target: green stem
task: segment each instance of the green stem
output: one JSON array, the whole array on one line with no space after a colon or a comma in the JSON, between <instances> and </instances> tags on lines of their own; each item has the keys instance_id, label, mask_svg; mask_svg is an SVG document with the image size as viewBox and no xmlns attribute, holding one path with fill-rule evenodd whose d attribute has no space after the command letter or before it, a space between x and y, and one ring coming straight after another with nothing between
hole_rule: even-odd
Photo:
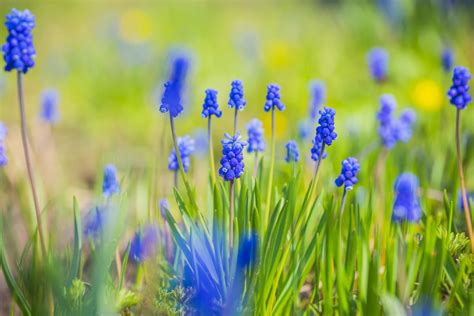
<instances>
[{"instance_id":1,"label":"green stem","mask_svg":"<svg viewBox=\"0 0 474 316\"><path fill-rule=\"evenodd\" d=\"M237 132L238 118L238 109L236 105L234 115L234 136L235 136Z\"/></svg>"},{"instance_id":2,"label":"green stem","mask_svg":"<svg viewBox=\"0 0 474 316\"><path fill-rule=\"evenodd\" d=\"M24 102L23 93L22 74L19 70L17 78L18 93L19 105L21 124L21 133L22 141L26 163L27 171L33 198L38 229L38 233L40 241L41 249L44 256L46 256L46 249L45 240L44 236L39 203L37 193L34 176L28 145L27 136L26 118Z\"/></svg>"},{"instance_id":3,"label":"green stem","mask_svg":"<svg viewBox=\"0 0 474 316\"><path fill-rule=\"evenodd\" d=\"M230 182L230 213L229 220L230 218L229 229L229 259L232 252L233 242L233 233L234 211L235 197L234 182L232 179Z\"/></svg>"},{"instance_id":4,"label":"green stem","mask_svg":"<svg viewBox=\"0 0 474 316\"><path fill-rule=\"evenodd\" d=\"M345 207L347 192L347 191L344 187L344 191L341 204L340 215L341 221L342 223L342 219Z\"/></svg>"},{"instance_id":5,"label":"green stem","mask_svg":"<svg viewBox=\"0 0 474 316\"><path fill-rule=\"evenodd\" d=\"M275 110L273 106L272 110L271 125L271 157L270 162L269 179L267 191L267 195L265 221L265 227L267 224L271 207L272 186L273 178L274 163L275 153Z\"/></svg>"},{"instance_id":6,"label":"green stem","mask_svg":"<svg viewBox=\"0 0 474 316\"><path fill-rule=\"evenodd\" d=\"M254 162L253 177L255 178L257 177L258 169L258 151L255 151Z\"/></svg>"},{"instance_id":7,"label":"green stem","mask_svg":"<svg viewBox=\"0 0 474 316\"><path fill-rule=\"evenodd\" d=\"M215 167L214 154L212 136L212 131L211 116L209 116L208 121L208 133L209 151L210 163L211 171L211 175L213 184L213 186L216 181L216 172Z\"/></svg>"},{"instance_id":8,"label":"green stem","mask_svg":"<svg viewBox=\"0 0 474 316\"><path fill-rule=\"evenodd\" d=\"M461 190L463 206L466 222L468 232L471 243L471 249L474 253L474 236L472 226L471 215L469 207L465 185L464 175L462 163L460 143L460 109L457 109L456 120L456 129L455 133L456 141L456 151L458 168L461 184Z\"/></svg>"},{"instance_id":9,"label":"green stem","mask_svg":"<svg viewBox=\"0 0 474 316\"><path fill-rule=\"evenodd\" d=\"M170 113L170 124L172 135L173 143L176 154L177 159L178 161L179 169L183 182L187 183L186 182L185 174L181 158L177 142L177 140L174 123L174 119L172 115Z\"/></svg>"}]
</instances>

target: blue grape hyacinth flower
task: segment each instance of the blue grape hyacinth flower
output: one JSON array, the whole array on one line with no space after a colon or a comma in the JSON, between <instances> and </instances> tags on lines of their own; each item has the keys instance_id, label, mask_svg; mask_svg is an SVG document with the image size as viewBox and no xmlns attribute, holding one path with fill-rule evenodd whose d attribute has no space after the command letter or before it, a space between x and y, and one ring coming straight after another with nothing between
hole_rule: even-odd
<instances>
[{"instance_id":1,"label":"blue grape hyacinth flower","mask_svg":"<svg viewBox=\"0 0 474 316\"><path fill-rule=\"evenodd\" d=\"M394 187L395 193L395 201L393 206L392 219L393 222L399 222L403 221L412 222L418 222L422 215L422 210L420 204L418 195L419 181L415 175L410 173L403 173L396 179Z\"/></svg>"},{"instance_id":2,"label":"blue grape hyacinth flower","mask_svg":"<svg viewBox=\"0 0 474 316\"><path fill-rule=\"evenodd\" d=\"M109 212L107 208L100 206L95 206L86 216L84 222L84 227L83 232L85 236L90 237L94 239L98 239L101 235L104 229L107 219Z\"/></svg>"},{"instance_id":3,"label":"blue grape hyacinth flower","mask_svg":"<svg viewBox=\"0 0 474 316\"><path fill-rule=\"evenodd\" d=\"M44 90L41 96L41 104L40 117L44 122L48 123L53 124L58 122L60 118L58 107L59 100L59 96L57 91L52 89Z\"/></svg>"},{"instance_id":4,"label":"blue grape hyacinth flower","mask_svg":"<svg viewBox=\"0 0 474 316\"><path fill-rule=\"evenodd\" d=\"M166 219L166 210L169 210L170 208L169 203L166 198L164 198L160 200L159 203L160 214L165 221Z\"/></svg>"},{"instance_id":5,"label":"blue grape hyacinth flower","mask_svg":"<svg viewBox=\"0 0 474 316\"><path fill-rule=\"evenodd\" d=\"M310 115L311 121L315 121L317 117L319 111L321 107L326 100L326 90L324 82L323 82L319 80L312 80L309 86L311 99L310 104Z\"/></svg>"},{"instance_id":6,"label":"blue grape hyacinth flower","mask_svg":"<svg viewBox=\"0 0 474 316\"><path fill-rule=\"evenodd\" d=\"M286 150L286 154L285 161L289 163L290 162L297 162L299 159L299 153L298 144L293 140L291 140L287 142L285 146Z\"/></svg>"},{"instance_id":7,"label":"blue grape hyacinth flower","mask_svg":"<svg viewBox=\"0 0 474 316\"><path fill-rule=\"evenodd\" d=\"M316 129L316 133L321 136L322 140L326 145L330 146L335 139L336 141L337 135L335 132L335 124L334 119L336 111L330 108L326 107L319 111L320 117L318 120L319 125Z\"/></svg>"},{"instance_id":8,"label":"blue grape hyacinth flower","mask_svg":"<svg viewBox=\"0 0 474 316\"><path fill-rule=\"evenodd\" d=\"M153 225L147 225L141 230L136 232L130 246L130 257L134 262L138 263L142 262L147 259L154 255L157 251L158 235L158 229Z\"/></svg>"},{"instance_id":9,"label":"blue grape hyacinth flower","mask_svg":"<svg viewBox=\"0 0 474 316\"><path fill-rule=\"evenodd\" d=\"M441 62L443 69L446 73L449 73L451 71L454 61L454 55L453 51L449 48L445 47L447 48L444 48L441 54Z\"/></svg>"},{"instance_id":10,"label":"blue grape hyacinth flower","mask_svg":"<svg viewBox=\"0 0 474 316\"><path fill-rule=\"evenodd\" d=\"M120 192L120 187L117 178L117 170L115 166L111 164L105 166L104 170L104 174L102 188L103 193L105 197L109 198L113 195Z\"/></svg>"},{"instance_id":11,"label":"blue grape hyacinth flower","mask_svg":"<svg viewBox=\"0 0 474 316\"><path fill-rule=\"evenodd\" d=\"M247 150L248 153L257 152L262 152L265 150L265 146L264 135L263 125L261 121L257 119L252 119L247 125L248 140L247 141L248 145Z\"/></svg>"},{"instance_id":12,"label":"blue grape hyacinth flower","mask_svg":"<svg viewBox=\"0 0 474 316\"><path fill-rule=\"evenodd\" d=\"M266 101L264 107L264 111L268 112L276 107L279 111L283 111L285 108L285 106L281 101L280 86L276 84L270 84L267 86L267 90Z\"/></svg>"},{"instance_id":13,"label":"blue grape hyacinth flower","mask_svg":"<svg viewBox=\"0 0 474 316\"><path fill-rule=\"evenodd\" d=\"M33 38L32 31L35 26L35 18L29 10L20 11L15 9L13 9L6 17L5 25L9 34L6 39L6 43L2 47L3 55L5 63L5 70L8 71L16 70L23 73L27 73L27 71L35 65L36 52L33 43Z\"/></svg>"},{"instance_id":14,"label":"blue grape hyacinth flower","mask_svg":"<svg viewBox=\"0 0 474 316\"><path fill-rule=\"evenodd\" d=\"M382 82L386 79L388 71L388 62L389 58L388 54L385 49L377 47L370 50L367 56L367 61L369 68L369 70L373 78L377 82Z\"/></svg>"},{"instance_id":15,"label":"blue grape hyacinth flower","mask_svg":"<svg viewBox=\"0 0 474 316\"><path fill-rule=\"evenodd\" d=\"M458 207L461 212L464 212L464 208L462 195L462 191L460 190L459 189L457 199L457 203ZM474 192L466 192L467 202L468 207L470 210L471 206L471 200L474 200Z\"/></svg>"},{"instance_id":16,"label":"blue grape hyacinth flower","mask_svg":"<svg viewBox=\"0 0 474 316\"><path fill-rule=\"evenodd\" d=\"M233 80L231 83L231 89L230 91L228 104L230 108L235 108L238 110L242 110L245 106L246 105L246 101L244 98L244 93L243 84L241 80Z\"/></svg>"},{"instance_id":17,"label":"blue grape hyacinth flower","mask_svg":"<svg viewBox=\"0 0 474 316\"><path fill-rule=\"evenodd\" d=\"M350 157L342 161L342 168L339 176L335 181L336 186L340 187L344 185L344 190L347 191L352 190L354 185L358 182L357 175L360 169L360 165L357 159L352 157Z\"/></svg>"},{"instance_id":18,"label":"blue grape hyacinth flower","mask_svg":"<svg viewBox=\"0 0 474 316\"><path fill-rule=\"evenodd\" d=\"M453 73L452 81L452 85L448 91L448 95L450 99L450 103L460 110L464 109L471 101L472 99L471 95L468 92L470 88L468 83L471 78L471 74L469 72L467 68L458 66L454 68Z\"/></svg>"},{"instance_id":19,"label":"blue grape hyacinth flower","mask_svg":"<svg viewBox=\"0 0 474 316\"><path fill-rule=\"evenodd\" d=\"M177 143L179 152L183 166L184 172L187 172L189 169L191 161L190 156L194 151L194 141L191 137L186 135L186 136L177 138ZM171 171L179 171L179 165L175 149L173 149L169 155L168 164L168 169Z\"/></svg>"},{"instance_id":20,"label":"blue grape hyacinth flower","mask_svg":"<svg viewBox=\"0 0 474 316\"><path fill-rule=\"evenodd\" d=\"M318 161L320 158L321 156L321 159L325 159L327 156L328 155L326 151L325 150L322 154L321 152L323 149L323 145L322 136L317 133L313 140L312 139L313 146L311 150L311 159L314 161Z\"/></svg>"},{"instance_id":21,"label":"blue grape hyacinth flower","mask_svg":"<svg viewBox=\"0 0 474 316\"><path fill-rule=\"evenodd\" d=\"M302 140L306 140L311 136L313 129L313 125L310 119L304 119L298 122L298 137Z\"/></svg>"},{"instance_id":22,"label":"blue grape hyacinth flower","mask_svg":"<svg viewBox=\"0 0 474 316\"><path fill-rule=\"evenodd\" d=\"M221 117L222 113L223 112L218 109L219 105L217 101L217 94L218 94L217 90L212 89L209 89L205 90L205 97L203 105L202 116L203 118L207 118L213 115L219 118Z\"/></svg>"},{"instance_id":23,"label":"blue grape hyacinth flower","mask_svg":"<svg viewBox=\"0 0 474 316\"><path fill-rule=\"evenodd\" d=\"M189 57L185 54L175 54L172 59L171 65L171 69L169 79L164 85L164 90L162 95L160 108L160 112L165 113L169 112L173 118L177 117L184 109L182 102L183 98L183 92L187 75L189 68L190 61Z\"/></svg>"},{"instance_id":24,"label":"blue grape hyacinth flower","mask_svg":"<svg viewBox=\"0 0 474 316\"><path fill-rule=\"evenodd\" d=\"M221 142L223 147L222 152L223 158L220 160L221 166L219 170L219 175L226 181L232 181L241 177L244 172L243 151L244 147L248 144L244 141L241 141L240 131L235 136L231 136L225 132L225 138Z\"/></svg>"}]
</instances>

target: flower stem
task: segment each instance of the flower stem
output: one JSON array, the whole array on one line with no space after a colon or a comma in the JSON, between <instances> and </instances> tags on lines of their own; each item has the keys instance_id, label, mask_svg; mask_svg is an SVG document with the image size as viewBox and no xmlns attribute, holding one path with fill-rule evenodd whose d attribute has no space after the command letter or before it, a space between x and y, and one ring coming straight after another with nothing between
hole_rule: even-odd
<instances>
[{"instance_id":1,"label":"flower stem","mask_svg":"<svg viewBox=\"0 0 474 316\"><path fill-rule=\"evenodd\" d=\"M213 185L216 181L216 172L215 167L214 154L212 136L212 130L211 117L209 114L208 123L208 134L209 152L210 162L211 174Z\"/></svg>"},{"instance_id":2,"label":"flower stem","mask_svg":"<svg viewBox=\"0 0 474 316\"><path fill-rule=\"evenodd\" d=\"M274 163L275 153L275 110L276 109L272 108L271 127L271 156L270 161L269 180L267 190L266 212L265 216L266 220L265 221L265 225L267 224L271 207L272 186L273 178Z\"/></svg>"},{"instance_id":3,"label":"flower stem","mask_svg":"<svg viewBox=\"0 0 474 316\"><path fill-rule=\"evenodd\" d=\"M234 118L234 137L236 133L237 132L238 118L238 109L236 105L235 109Z\"/></svg>"},{"instance_id":4,"label":"flower stem","mask_svg":"<svg viewBox=\"0 0 474 316\"><path fill-rule=\"evenodd\" d=\"M258 169L258 151L255 151L254 162L253 177L255 178L257 177Z\"/></svg>"},{"instance_id":5,"label":"flower stem","mask_svg":"<svg viewBox=\"0 0 474 316\"><path fill-rule=\"evenodd\" d=\"M465 216L466 220L466 224L469 236L471 243L471 249L474 253L474 236L472 226L471 215L467 198L462 162L461 154L460 141L460 109L457 109L456 120L456 129L455 133L456 141L456 151L458 168L461 184L461 190L463 206Z\"/></svg>"},{"instance_id":6,"label":"flower stem","mask_svg":"<svg viewBox=\"0 0 474 316\"><path fill-rule=\"evenodd\" d=\"M184 169L183 166L179 150L177 142L177 140L174 123L174 119L172 115L170 113L170 124L172 135L173 143L176 154L176 156L178 161L179 169L183 182L186 182ZM175 183L175 185L176 187L177 183Z\"/></svg>"},{"instance_id":7,"label":"flower stem","mask_svg":"<svg viewBox=\"0 0 474 316\"><path fill-rule=\"evenodd\" d=\"M33 198L38 229L38 233L40 241L41 249L44 256L46 256L46 248L41 217L41 214L36 189L34 175L32 167L28 145L27 136L26 117L24 103L23 92L22 73L18 71L17 75L18 97L19 101L19 105L21 124L21 131L22 141L26 163L27 171Z\"/></svg>"},{"instance_id":8,"label":"flower stem","mask_svg":"<svg viewBox=\"0 0 474 316\"><path fill-rule=\"evenodd\" d=\"M342 217L344 212L346 200L347 192L347 191L344 187L344 191L343 193L341 205L340 214L341 221L342 221Z\"/></svg>"},{"instance_id":9,"label":"flower stem","mask_svg":"<svg viewBox=\"0 0 474 316\"><path fill-rule=\"evenodd\" d=\"M230 210L229 221L230 219L229 228L229 257L232 252L233 242L233 236L234 208L235 193L234 190L234 180L230 180Z\"/></svg>"},{"instance_id":10,"label":"flower stem","mask_svg":"<svg viewBox=\"0 0 474 316\"><path fill-rule=\"evenodd\" d=\"M313 183L317 182L316 181L316 178L318 174L320 167L320 166L322 162L322 157L325 149L325 145L326 145L323 141L321 148L321 150L319 154L318 160L316 164L314 173L313 178Z\"/></svg>"}]
</instances>

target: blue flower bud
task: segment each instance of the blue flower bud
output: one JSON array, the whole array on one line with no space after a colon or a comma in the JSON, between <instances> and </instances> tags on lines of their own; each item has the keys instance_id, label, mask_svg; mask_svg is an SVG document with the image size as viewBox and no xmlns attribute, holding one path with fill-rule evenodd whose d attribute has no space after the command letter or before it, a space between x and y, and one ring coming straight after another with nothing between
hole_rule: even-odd
<instances>
[{"instance_id":1,"label":"blue flower bud","mask_svg":"<svg viewBox=\"0 0 474 316\"><path fill-rule=\"evenodd\" d=\"M59 99L57 91L52 89L48 89L43 91L41 98L41 103L40 118L47 123L53 124L58 122L60 117L58 109L58 105Z\"/></svg>"},{"instance_id":2,"label":"blue flower bud","mask_svg":"<svg viewBox=\"0 0 474 316\"><path fill-rule=\"evenodd\" d=\"M155 254L157 250L158 236L158 229L152 225L148 225L141 231L136 232L130 246L130 257L133 261L138 263L143 261Z\"/></svg>"},{"instance_id":3,"label":"blue flower bud","mask_svg":"<svg viewBox=\"0 0 474 316\"><path fill-rule=\"evenodd\" d=\"M418 194L419 184L418 178L414 174L408 173L402 173L397 179L394 186L395 192L395 201L393 206L392 219L393 222L399 222L403 221L414 222L418 222L422 215L422 211L420 206Z\"/></svg>"},{"instance_id":4,"label":"blue flower bud","mask_svg":"<svg viewBox=\"0 0 474 316\"><path fill-rule=\"evenodd\" d=\"M223 112L218 109L219 105L217 101L217 94L218 94L217 90L210 89L206 89L205 92L206 96L203 105L202 116L203 118L207 118L213 115L219 118L221 117L222 113Z\"/></svg>"},{"instance_id":5,"label":"blue flower bud","mask_svg":"<svg viewBox=\"0 0 474 316\"><path fill-rule=\"evenodd\" d=\"M279 85L273 84L269 84L267 88L266 103L265 101L264 109L267 113L268 112L276 107L279 111L283 111L285 109L285 105L281 102L280 87Z\"/></svg>"},{"instance_id":6,"label":"blue flower bud","mask_svg":"<svg viewBox=\"0 0 474 316\"><path fill-rule=\"evenodd\" d=\"M382 82L386 79L388 70L388 58L389 60L388 53L382 48L374 48L369 51L367 56L367 60L369 67L370 72L373 78L377 82Z\"/></svg>"},{"instance_id":7,"label":"blue flower bud","mask_svg":"<svg viewBox=\"0 0 474 316\"><path fill-rule=\"evenodd\" d=\"M221 142L223 147L222 152L223 157L220 161L221 166L219 170L219 175L226 181L232 181L241 177L244 171L243 150L247 143L243 141L241 141L240 132L236 132L238 133L233 137L226 133L224 138Z\"/></svg>"},{"instance_id":8,"label":"blue flower bud","mask_svg":"<svg viewBox=\"0 0 474 316\"><path fill-rule=\"evenodd\" d=\"M344 191L352 190L353 186L358 182L357 175L360 169L360 165L357 159L352 157L350 157L342 161L342 168L339 176L335 181L336 186L340 187L340 186L344 185Z\"/></svg>"},{"instance_id":9,"label":"blue flower bud","mask_svg":"<svg viewBox=\"0 0 474 316\"><path fill-rule=\"evenodd\" d=\"M191 161L190 156L194 151L194 140L189 136L185 136L177 139L177 143L179 152L183 166L184 172L187 172L189 169ZM171 171L175 171L179 170L179 165L175 149L173 149L169 156L168 161L168 169Z\"/></svg>"},{"instance_id":10,"label":"blue flower bud","mask_svg":"<svg viewBox=\"0 0 474 316\"><path fill-rule=\"evenodd\" d=\"M232 108L237 108L238 110L242 110L245 106L246 105L246 101L244 98L244 94L243 85L242 81L238 80L235 80L231 82L231 89L230 91L228 105Z\"/></svg>"},{"instance_id":11,"label":"blue flower bud","mask_svg":"<svg viewBox=\"0 0 474 316\"><path fill-rule=\"evenodd\" d=\"M102 189L104 196L108 198L112 196L113 194L121 192L120 191L120 189L119 184L117 180L117 170L115 166L111 164L108 164L104 169L104 173Z\"/></svg>"},{"instance_id":12,"label":"blue flower bud","mask_svg":"<svg viewBox=\"0 0 474 316\"><path fill-rule=\"evenodd\" d=\"M299 151L298 146L296 142L292 140L291 140L287 142L285 146L287 151L286 154L285 161L289 163L290 162L297 162L299 159Z\"/></svg>"},{"instance_id":13,"label":"blue flower bud","mask_svg":"<svg viewBox=\"0 0 474 316\"><path fill-rule=\"evenodd\" d=\"M247 152L249 153L254 152L263 152L265 148L264 134L263 125L261 121L257 119L252 119L247 125L248 138L247 142L248 142Z\"/></svg>"},{"instance_id":14,"label":"blue flower bud","mask_svg":"<svg viewBox=\"0 0 474 316\"><path fill-rule=\"evenodd\" d=\"M454 67L452 81L452 85L448 91L448 95L450 99L450 103L459 109L464 109L472 100L471 96L468 92L470 88L468 83L471 78L471 75L466 67Z\"/></svg>"}]
</instances>

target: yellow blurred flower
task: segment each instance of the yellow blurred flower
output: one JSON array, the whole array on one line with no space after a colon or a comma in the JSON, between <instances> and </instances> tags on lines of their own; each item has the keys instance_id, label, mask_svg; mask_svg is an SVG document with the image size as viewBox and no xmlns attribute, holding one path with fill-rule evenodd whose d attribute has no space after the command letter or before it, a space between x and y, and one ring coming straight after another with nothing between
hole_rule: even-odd
<instances>
[{"instance_id":1,"label":"yellow blurred flower","mask_svg":"<svg viewBox=\"0 0 474 316\"><path fill-rule=\"evenodd\" d=\"M276 41L271 43L271 44L267 49L266 56L265 60L267 61L267 66L270 68L281 68L287 66L289 63L289 58L290 50L289 45L285 42L280 41Z\"/></svg>"},{"instance_id":2,"label":"yellow blurred flower","mask_svg":"<svg viewBox=\"0 0 474 316\"><path fill-rule=\"evenodd\" d=\"M411 93L411 98L414 105L424 110L429 111L439 111L443 103L443 95L442 90L440 84L435 81L431 79L422 79L415 83L415 85Z\"/></svg>"},{"instance_id":3,"label":"yellow blurred flower","mask_svg":"<svg viewBox=\"0 0 474 316\"><path fill-rule=\"evenodd\" d=\"M287 118L284 112L280 112L276 109L275 117L276 121L275 130L275 135L277 139L282 137L286 135L287 125L288 123ZM263 118L262 120L264 129L268 144L270 143L271 131L271 112L270 112L263 114Z\"/></svg>"},{"instance_id":4,"label":"yellow blurred flower","mask_svg":"<svg viewBox=\"0 0 474 316\"><path fill-rule=\"evenodd\" d=\"M152 30L152 23L151 19L147 13L142 10L136 9L131 9L126 11L121 15L119 23L119 31L122 38L126 41L132 43L141 43L151 38Z\"/></svg>"}]
</instances>

